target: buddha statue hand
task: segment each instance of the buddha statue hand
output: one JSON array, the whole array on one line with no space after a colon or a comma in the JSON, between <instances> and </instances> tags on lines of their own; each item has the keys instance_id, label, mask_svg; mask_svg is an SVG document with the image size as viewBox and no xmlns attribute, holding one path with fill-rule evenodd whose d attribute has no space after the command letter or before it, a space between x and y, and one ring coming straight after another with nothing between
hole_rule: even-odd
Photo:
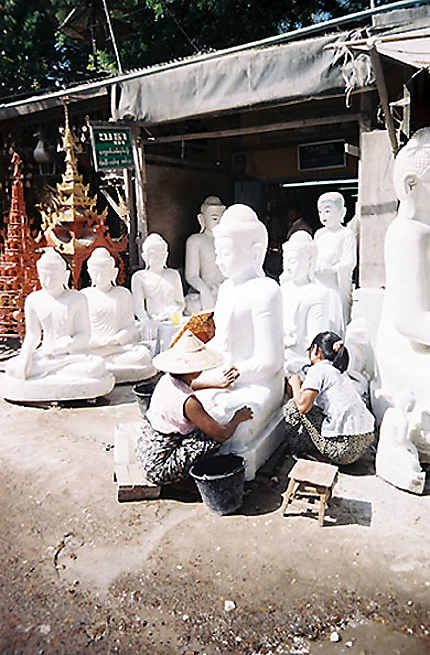
<instances>
[{"instance_id":1,"label":"buddha statue hand","mask_svg":"<svg viewBox=\"0 0 430 655\"><path fill-rule=\"evenodd\" d=\"M55 357L62 355L68 354L72 352L73 338L69 336L64 336L57 339L54 345L49 349L49 353L46 353L48 356Z\"/></svg>"}]
</instances>

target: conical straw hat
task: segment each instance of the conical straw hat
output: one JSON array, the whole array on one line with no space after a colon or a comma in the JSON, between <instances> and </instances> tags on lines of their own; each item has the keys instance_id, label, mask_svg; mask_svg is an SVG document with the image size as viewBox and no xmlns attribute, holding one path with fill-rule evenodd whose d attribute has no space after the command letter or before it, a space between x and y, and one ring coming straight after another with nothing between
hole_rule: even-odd
<instances>
[{"instance_id":1,"label":"conical straw hat","mask_svg":"<svg viewBox=\"0 0 430 655\"><path fill-rule=\"evenodd\" d=\"M174 346L154 357L153 364L158 370L177 374L181 374L201 371L213 368L221 364L224 358L221 354L207 348L204 343L193 334L190 330L186 330Z\"/></svg>"}]
</instances>

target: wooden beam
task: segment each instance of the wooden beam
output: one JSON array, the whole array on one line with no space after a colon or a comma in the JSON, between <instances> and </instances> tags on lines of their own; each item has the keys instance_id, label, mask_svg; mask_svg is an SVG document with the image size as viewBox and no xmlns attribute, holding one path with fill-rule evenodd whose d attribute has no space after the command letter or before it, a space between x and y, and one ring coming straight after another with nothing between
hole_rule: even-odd
<instances>
[{"instance_id":1,"label":"wooden beam","mask_svg":"<svg viewBox=\"0 0 430 655\"><path fill-rule=\"evenodd\" d=\"M369 40L369 52L374 73L379 96L384 116L385 122L394 156L397 154L399 147L396 134L395 126L389 105L388 94L380 56L377 50L376 43Z\"/></svg>"},{"instance_id":2,"label":"wooden beam","mask_svg":"<svg viewBox=\"0 0 430 655\"><path fill-rule=\"evenodd\" d=\"M208 132L193 133L158 137L154 137L147 139L143 139L143 144L147 145L172 142L219 138L224 138L254 134L266 133L294 129L300 129L322 125L327 125L339 123L356 122L360 121L360 114L355 113L332 116L304 119L243 128L238 128L219 130Z\"/></svg>"}]
</instances>

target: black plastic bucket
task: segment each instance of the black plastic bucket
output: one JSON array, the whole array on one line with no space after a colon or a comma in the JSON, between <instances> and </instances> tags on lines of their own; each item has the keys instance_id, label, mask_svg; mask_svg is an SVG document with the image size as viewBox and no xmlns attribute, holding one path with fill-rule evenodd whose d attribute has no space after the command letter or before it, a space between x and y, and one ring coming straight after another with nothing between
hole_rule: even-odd
<instances>
[{"instance_id":1,"label":"black plastic bucket","mask_svg":"<svg viewBox=\"0 0 430 655\"><path fill-rule=\"evenodd\" d=\"M157 383L157 380L151 379L138 384L134 385L132 389L137 399L139 408L140 414L144 417L149 406L152 395L155 387Z\"/></svg>"},{"instance_id":2,"label":"black plastic bucket","mask_svg":"<svg viewBox=\"0 0 430 655\"><path fill-rule=\"evenodd\" d=\"M191 467L190 474L195 481L201 496L204 502L210 510L220 515L230 514L242 506L243 499L245 472L245 462L243 458L237 455L228 454L205 457Z\"/></svg>"}]
</instances>

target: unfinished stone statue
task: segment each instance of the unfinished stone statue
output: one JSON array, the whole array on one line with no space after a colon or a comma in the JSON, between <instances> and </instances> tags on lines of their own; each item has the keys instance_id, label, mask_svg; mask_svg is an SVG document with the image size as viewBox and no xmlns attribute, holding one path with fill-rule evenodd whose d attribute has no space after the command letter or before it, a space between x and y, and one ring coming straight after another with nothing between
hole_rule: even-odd
<instances>
[{"instance_id":1,"label":"unfinished stone statue","mask_svg":"<svg viewBox=\"0 0 430 655\"><path fill-rule=\"evenodd\" d=\"M0 377L1 395L6 398L19 401L44 401L92 398L109 393L114 385L114 376L106 370L103 358L88 354L90 331L87 300L80 292L68 289L67 285L69 276L65 261L53 248L48 248L37 262L37 270L42 289L29 294L25 302L25 319L26 333L20 354L7 362L5 374Z\"/></svg>"},{"instance_id":2,"label":"unfinished stone statue","mask_svg":"<svg viewBox=\"0 0 430 655\"><path fill-rule=\"evenodd\" d=\"M424 128L417 131L399 152L394 163L394 187L400 203L397 215L388 228L385 240L386 287L381 318L375 346L377 373L376 390L374 401L380 413L391 401L399 389L407 389L414 393L418 410L421 414L423 435L418 447L421 461L430 461L430 432L427 425L430 415L430 230L430 128Z\"/></svg>"},{"instance_id":3,"label":"unfinished stone statue","mask_svg":"<svg viewBox=\"0 0 430 655\"><path fill-rule=\"evenodd\" d=\"M342 306L340 297L335 290L328 291L326 287L315 280L314 275L314 270L316 255L316 247L310 234L304 231L297 231L283 245L283 273L280 280L282 294L285 359L284 370L287 377L301 370L305 365L309 364L308 349L313 339L319 332L331 330L338 334L342 334L344 329Z\"/></svg>"},{"instance_id":4,"label":"unfinished stone statue","mask_svg":"<svg viewBox=\"0 0 430 655\"><path fill-rule=\"evenodd\" d=\"M191 235L186 241L185 264L185 279L192 288L191 292L185 298L188 313L214 309L220 284L225 279L216 263L213 230L219 222L225 208L218 196L208 196L202 203L200 211L197 217L201 228L200 233Z\"/></svg>"},{"instance_id":5,"label":"unfinished stone statue","mask_svg":"<svg viewBox=\"0 0 430 655\"><path fill-rule=\"evenodd\" d=\"M88 303L91 332L90 347L92 353L103 357L107 368L115 377L116 382L133 382L151 377L156 371L152 364L152 358L148 348L138 342L138 331L133 315L132 296L129 290L124 287L115 286L118 270L115 265L115 261L106 248L99 247L94 250L87 262L88 270L92 286L81 290L87 299Z\"/></svg>"},{"instance_id":6,"label":"unfinished stone statue","mask_svg":"<svg viewBox=\"0 0 430 655\"><path fill-rule=\"evenodd\" d=\"M423 494L426 476L420 465L418 451L413 441L416 434L420 429L414 409L415 403L414 395L408 392L398 392L393 400L394 407L389 407L386 411L380 429L380 433L375 463L376 474L383 479L397 487L418 494Z\"/></svg>"},{"instance_id":7,"label":"unfinished stone statue","mask_svg":"<svg viewBox=\"0 0 430 655\"><path fill-rule=\"evenodd\" d=\"M316 278L329 289L333 289L339 292L342 302L345 327L350 319L352 296L352 276L356 263L356 239L353 232L342 225L346 211L343 195L337 192L329 192L320 196L318 200L318 208L320 219L323 227L316 231L314 237L317 248Z\"/></svg>"},{"instance_id":8,"label":"unfinished stone statue","mask_svg":"<svg viewBox=\"0 0 430 655\"><path fill-rule=\"evenodd\" d=\"M366 323L363 318L353 318L347 327L344 341L349 353L349 362L347 372L358 392L366 404L369 405L369 385L373 375L374 370L372 352L370 344L370 337Z\"/></svg>"},{"instance_id":9,"label":"unfinished stone statue","mask_svg":"<svg viewBox=\"0 0 430 655\"><path fill-rule=\"evenodd\" d=\"M214 315L216 331L212 343L217 350L223 353L226 367L233 365L239 370L239 378L230 389L205 389L196 393L208 413L222 423L230 419L234 411L245 404L253 409L254 419L240 425L233 436L222 448L222 452L233 452L244 456L247 466L245 479L252 479L259 468L279 444L283 436L280 407L284 391L281 293L277 283L264 275L262 267L268 243L267 230L254 211L246 205L236 204L226 210L214 232L217 263L226 280L220 287ZM202 374L202 381L216 379L217 369Z\"/></svg>"},{"instance_id":10,"label":"unfinished stone statue","mask_svg":"<svg viewBox=\"0 0 430 655\"><path fill-rule=\"evenodd\" d=\"M135 272L132 277L131 284L134 312L140 321L151 319L169 322L174 314L182 314L184 307L184 299L181 279L178 271L166 266L168 255L168 244L159 234L151 233L142 244L142 257L147 268Z\"/></svg>"}]
</instances>

